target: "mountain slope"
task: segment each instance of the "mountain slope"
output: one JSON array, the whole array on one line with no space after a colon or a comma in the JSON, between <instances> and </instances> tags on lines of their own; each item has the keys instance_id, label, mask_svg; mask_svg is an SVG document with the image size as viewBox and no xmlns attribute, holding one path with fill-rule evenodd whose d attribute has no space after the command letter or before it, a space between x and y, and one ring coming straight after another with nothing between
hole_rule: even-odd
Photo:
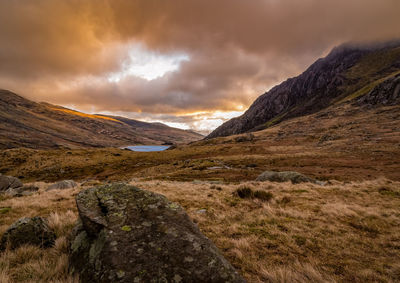
<instances>
[{"instance_id":1,"label":"mountain slope","mask_svg":"<svg viewBox=\"0 0 400 283\"><path fill-rule=\"evenodd\" d=\"M344 45L333 49L327 57L318 60L303 73L297 77L289 79L257 98L251 106L242 116L229 120L211 133L207 138L226 136L265 129L284 120L317 112L331 105L351 101L365 95L382 83L400 73L400 41L394 41L389 43L362 46Z\"/></svg>"},{"instance_id":2,"label":"mountain slope","mask_svg":"<svg viewBox=\"0 0 400 283\"><path fill-rule=\"evenodd\" d=\"M0 90L0 148L26 147L31 148L84 147L109 147L139 144L185 143L200 139L201 135L188 131L172 128L164 125L142 122L125 118L96 115L92 115L45 103L37 103L24 98L6 90ZM140 127L132 126L140 124Z\"/></svg>"}]
</instances>

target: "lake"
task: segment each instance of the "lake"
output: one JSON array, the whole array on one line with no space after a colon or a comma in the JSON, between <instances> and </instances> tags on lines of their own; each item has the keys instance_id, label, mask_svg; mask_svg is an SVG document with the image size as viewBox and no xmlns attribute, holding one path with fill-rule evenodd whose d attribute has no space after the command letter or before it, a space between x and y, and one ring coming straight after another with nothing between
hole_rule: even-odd
<instances>
[{"instance_id":1,"label":"lake","mask_svg":"<svg viewBox=\"0 0 400 283\"><path fill-rule=\"evenodd\" d=\"M171 146L167 145L168 146L162 145L141 145L139 146L130 146L124 147L124 149L128 149L137 152L156 152L163 151L169 148Z\"/></svg>"}]
</instances>

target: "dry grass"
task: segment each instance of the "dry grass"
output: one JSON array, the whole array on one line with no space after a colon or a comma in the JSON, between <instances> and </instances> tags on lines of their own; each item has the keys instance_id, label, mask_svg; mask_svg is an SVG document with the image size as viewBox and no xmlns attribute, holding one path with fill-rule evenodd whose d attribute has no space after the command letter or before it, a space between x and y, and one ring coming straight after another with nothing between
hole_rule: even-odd
<instances>
[{"instance_id":1,"label":"dry grass","mask_svg":"<svg viewBox=\"0 0 400 283\"><path fill-rule=\"evenodd\" d=\"M221 191L211 189L208 183L200 184L152 181L146 182L132 182L137 186L161 193L182 205L207 236L211 238L235 267L241 271L249 282L348 282L399 281L400 277L400 198L396 193L400 191L400 183L384 179L380 179L373 181L357 182L345 184L337 182L325 187L309 184L294 185L287 183L282 184L253 182L235 185L220 185ZM269 191L275 196L271 201L265 202L255 199L241 199L233 193L242 186ZM382 194L382 188L387 188L393 194ZM206 209L208 213L202 214L196 213L201 209Z\"/></svg>"},{"instance_id":2,"label":"dry grass","mask_svg":"<svg viewBox=\"0 0 400 283\"><path fill-rule=\"evenodd\" d=\"M323 187L312 184L268 183L251 182L212 185L208 182L169 182L156 180L146 181L135 179L131 183L139 187L166 195L170 199L181 204L206 235L211 238L228 260L251 282L394 282L400 280L400 182L395 182L385 179L379 179L372 181L344 183L335 181L330 185ZM67 244L66 237L71 230L76 218L74 196L80 189L44 192L45 185L41 184L40 193L31 196L0 200L0 207L12 207L1 219L1 233L9 225L20 217L38 215L48 217L50 226L56 231L58 238L54 247L47 250L26 246L14 251L8 251L0 257L0 282L76 282L67 274ZM242 199L234 194L237 189L244 186L256 190L270 192L274 197L267 202L257 199ZM199 209L206 209L206 213L199 213Z\"/></svg>"},{"instance_id":3,"label":"dry grass","mask_svg":"<svg viewBox=\"0 0 400 283\"><path fill-rule=\"evenodd\" d=\"M79 281L68 274L68 243L67 238L73 227L77 219L74 196L80 189L74 189L45 192L46 184L42 183L37 183L41 188L39 192L33 195L17 198L7 198L0 201L0 207L6 207L10 208L7 212L1 215L0 222L0 234L4 233L10 224L22 217L27 217L40 216L47 217L49 225L55 232L57 236L55 244L52 248L44 250L31 246L23 246L13 251L8 250L1 254L0 261L0 283L17 282L55 282L72 283Z\"/></svg>"},{"instance_id":4,"label":"dry grass","mask_svg":"<svg viewBox=\"0 0 400 283\"><path fill-rule=\"evenodd\" d=\"M0 152L0 173L20 177L25 181L55 181L64 179L85 180L91 178L100 180L125 181L135 178L157 179L171 181L211 180L229 182L240 182L253 180L264 170L287 171L296 171L321 180L359 181L373 180L379 177L400 181L400 149L399 145L400 135L400 106L382 107L374 109L363 109L346 104L333 107L315 114L285 121L274 127L254 133L254 139L237 142L237 136L207 140L180 146L176 149L153 153L138 153L114 148L90 149L67 149L47 150L13 149Z\"/></svg>"},{"instance_id":5,"label":"dry grass","mask_svg":"<svg viewBox=\"0 0 400 283\"><path fill-rule=\"evenodd\" d=\"M105 116L88 114L72 110L64 108L59 108L53 107L50 109L57 111L82 117L96 119L102 119L111 121L116 122L122 124L122 122L118 120Z\"/></svg>"}]
</instances>

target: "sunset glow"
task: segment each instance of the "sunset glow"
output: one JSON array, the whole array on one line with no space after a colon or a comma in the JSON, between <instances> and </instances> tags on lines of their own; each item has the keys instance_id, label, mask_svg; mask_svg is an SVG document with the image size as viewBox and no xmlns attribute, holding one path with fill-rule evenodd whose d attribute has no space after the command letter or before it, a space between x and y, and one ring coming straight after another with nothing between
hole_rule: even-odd
<instances>
[{"instance_id":1,"label":"sunset glow","mask_svg":"<svg viewBox=\"0 0 400 283\"><path fill-rule=\"evenodd\" d=\"M235 0L209 1L181 0L163 1L127 1L123 0L85 1L40 0L27 1L22 6L20 1L0 1L0 87L13 91L35 101L43 101L64 106L73 105L75 109L89 113L122 113L140 120L164 122L169 125L206 132L218 126L224 121L245 111L257 97L287 78L297 75L333 47L346 41L363 42L399 37L400 18L398 14L400 7L399 1L383 0L391 5L383 5L381 0L325 1L281 1L261 0L247 1Z\"/></svg>"}]
</instances>

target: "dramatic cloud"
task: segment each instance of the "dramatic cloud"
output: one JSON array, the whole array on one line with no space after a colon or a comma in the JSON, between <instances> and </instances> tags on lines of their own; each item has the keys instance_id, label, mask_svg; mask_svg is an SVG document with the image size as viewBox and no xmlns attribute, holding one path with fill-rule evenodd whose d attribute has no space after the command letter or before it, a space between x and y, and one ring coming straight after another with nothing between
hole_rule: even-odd
<instances>
[{"instance_id":1,"label":"dramatic cloud","mask_svg":"<svg viewBox=\"0 0 400 283\"><path fill-rule=\"evenodd\" d=\"M349 41L376 41L400 37L400 1L396 0L233 0L84 0L0 1L0 87L10 89L32 99L73 106L86 111L101 111L130 113L137 118L159 117L160 121L189 125L199 128L199 113L210 119L210 127L215 126L213 121L223 121L211 115L216 111L230 112L243 110L260 94L288 77L296 75L335 45Z\"/></svg>"}]
</instances>

